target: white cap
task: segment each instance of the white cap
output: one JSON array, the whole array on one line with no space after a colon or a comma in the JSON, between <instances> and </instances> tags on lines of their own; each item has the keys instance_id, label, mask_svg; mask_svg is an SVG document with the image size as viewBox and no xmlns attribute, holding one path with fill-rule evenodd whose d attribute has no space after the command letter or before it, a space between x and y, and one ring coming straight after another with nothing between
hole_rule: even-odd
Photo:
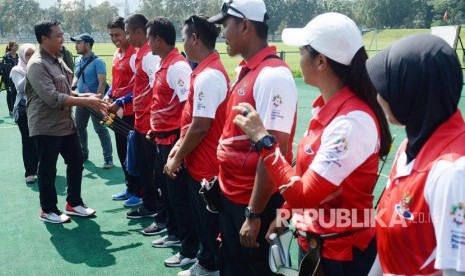
<instances>
[{"instance_id":1,"label":"white cap","mask_svg":"<svg viewBox=\"0 0 465 276\"><path fill-rule=\"evenodd\" d=\"M346 65L351 65L352 60L358 50L364 46L361 31L351 19L343 14L330 12L320 15L311 20L304 28L288 28L283 30L282 39L285 44L292 46L302 46L309 45L314 49L325 56L339 63Z\"/></svg>"},{"instance_id":2,"label":"white cap","mask_svg":"<svg viewBox=\"0 0 465 276\"><path fill-rule=\"evenodd\" d=\"M265 4L263 0L224 0L221 9L221 13L211 17L208 21L214 23L221 23L228 16L234 16L240 18L246 19L259 22L265 22L267 18L267 12Z\"/></svg>"}]
</instances>

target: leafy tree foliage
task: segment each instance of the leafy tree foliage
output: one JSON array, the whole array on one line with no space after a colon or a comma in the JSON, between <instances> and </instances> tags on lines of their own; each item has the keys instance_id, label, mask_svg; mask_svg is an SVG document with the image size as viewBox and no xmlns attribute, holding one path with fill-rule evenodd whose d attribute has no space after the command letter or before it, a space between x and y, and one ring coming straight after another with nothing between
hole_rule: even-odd
<instances>
[{"instance_id":1,"label":"leafy tree foliage","mask_svg":"<svg viewBox=\"0 0 465 276\"><path fill-rule=\"evenodd\" d=\"M347 15L353 19L358 25L369 28L429 28L433 25L448 25L465 24L465 0L460 0L264 0L267 6L270 19L268 22L271 35L278 34L284 27L301 27L317 15L326 12L339 12ZM38 0L0 0L0 36L24 34L32 34L34 23L43 18L52 18L60 20L63 24L64 30L72 35L84 32L93 33L106 33L106 23L118 14L118 8L106 1L96 6L85 6L85 0L76 0L70 1L56 0L57 4L47 9L40 9ZM158 16L165 16L172 20L179 32L183 23L190 15L197 14L211 16L219 12L223 0L140 0L140 6L138 12L144 14L149 19ZM446 23L442 18L447 10L447 17Z\"/></svg>"}]
</instances>

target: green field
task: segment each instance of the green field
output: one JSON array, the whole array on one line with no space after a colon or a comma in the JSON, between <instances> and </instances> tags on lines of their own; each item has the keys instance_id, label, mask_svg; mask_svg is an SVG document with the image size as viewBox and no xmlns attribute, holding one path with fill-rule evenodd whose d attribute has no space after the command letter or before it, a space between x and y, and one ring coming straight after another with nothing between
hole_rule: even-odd
<instances>
[{"instance_id":1,"label":"green field","mask_svg":"<svg viewBox=\"0 0 465 276\"><path fill-rule=\"evenodd\" d=\"M172 248L155 249L150 246L150 241L161 236L143 237L138 231L151 223L152 219L127 220L125 214L128 209L123 207L121 202L111 201L111 195L120 191L125 187L120 163L116 157L116 149L112 133L115 168L108 170L102 170L103 158L99 141L95 132L89 127L89 148L91 153L89 159L84 165L82 188L82 193L85 203L97 210L97 216L91 219L74 218L71 223L59 225L48 224L39 221L39 198L37 184L31 185L24 184L23 167L21 157L21 139L17 126L8 114L5 101L5 93L0 93L0 136L3 143L0 166L0 180L3 198L0 205L2 211L0 233L0 257L1 275L175 275L182 268L166 268L162 261L176 253ZM317 89L304 84L301 78L295 79L298 90L297 126L295 138L296 143L307 129L311 114L311 102L320 94ZM396 136L393 151L388 158L374 192L376 198L380 195L386 183L386 176L390 171L394 154L405 135L404 128L391 126L392 134ZM59 204L59 208L63 208L66 198L66 167L60 157L57 166L57 174L56 185ZM378 45L379 49L388 45L393 41L414 32L428 32L428 30L389 30L378 33ZM286 51L286 60L292 68L299 68L299 56L297 49L277 43L278 51ZM109 71L111 64L111 56L115 50L112 44L95 44L94 51L105 59ZM232 74L240 58L231 58L224 54L222 58L228 71ZM465 88L458 108L465 114ZM295 240L292 247L293 264L297 264L297 250ZM366 34L365 43L368 49L371 42L372 34ZM221 42L217 47L220 53L225 53L225 45ZM68 47L75 52L73 44L67 42ZM181 50L183 45L177 45Z\"/></svg>"},{"instance_id":2,"label":"green field","mask_svg":"<svg viewBox=\"0 0 465 276\"><path fill-rule=\"evenodd\" d=\"M378 51L388 46L393 42L408 35L420 33L429 33L431 29L389 29L387 30L372 31L364 35L365 47L371 57L373 55ZM285 52L284 58L294 72L296 77L300 77L300 69L299 62L300 56L297 47L287 46L280 42L270 42L271 45L276 45L278 52ZM111 80L111 68L112 56L116 50L112 43L95 43L93 49L97 55L101 56L106 63L108 74L108 80ZM226 52L226 44L220 41L217 45L217 50L220 54L223 62L231 78L234 79L236 73L235 73L234 69L242 58L238 57L229 57ZM75 50L74 43L68 40L64 45L75 55L77 55ZM461 61L463 62L463 51L461 51L460 43L459 43L457 52ZM176 45L181 52L183 49L182 43L178 42ZM462 36L465 44L465 28L462 28L461 35ZM0 49L4 49L5 45L0 44Z\"/></svg>"}]
</instances>

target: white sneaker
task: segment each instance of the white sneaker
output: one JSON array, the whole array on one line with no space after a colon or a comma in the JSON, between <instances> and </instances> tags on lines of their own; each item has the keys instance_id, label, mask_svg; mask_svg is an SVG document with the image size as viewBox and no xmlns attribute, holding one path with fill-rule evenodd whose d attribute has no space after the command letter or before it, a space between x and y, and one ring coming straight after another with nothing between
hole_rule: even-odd
<instances>
[{"instance_id":1,"label":"white sneaker","mask_svg":"<svg viewBox=\"0 0 465 276\"><path fill-rule=\"evenodd\" d=\"M164 261L165 266L170 267L180 267L188 264L195 263L197 260L197 258L189 258L182 255L181 255L180 251L173 256L169 258Z\"/></svg>"},{"instance_id":2,"label":"white sneaker","mask_svg":"<svg viewBox=\"0 0 465 276\"><path fill-rule=\"evenodd\" d=\"M26 184L34 184L36 182L36 178L32 175L30 175L26 177L25 180Z\"/></svg>"},{"instance_id":3,"label":"white sneaker","mask_svg":"<svg viewBox=\"0 0 465 276\"><path fill-rule=\"evenodd\" d=\"M61 223L70 222L71 220L72 219L68 216L60 212L61 211L56 212L44 213L46 212L41 211L39 219L45 222L60 224Z\"/></svg>"},{"instance_id":4,"label":"white sneaker","mask_svg":"<svg viewBox=\"0 0 465 276\"><path fill-rule=\"evenodd\" d=\"M168 235L156 240L151 241L152 247L158 248L175 247L180 247L181 245L181 241L176 237L172 235Z\"/></svg>"},{"instance_id":5,"label":"white sneaker","mask_svg":"<svg viewBox=\"0 0 465 276\"><path fill-rule=\"evenodd\" d=\"M177 276L219 276L219 270L214 271L210 271L201 266L198 261L195 263L187 270L182 271L177 274Z\"/></svg>"},{"instance_id":6,"label":"white sneaker","mask_svg":"<svg viewBox=\"0 0 465 276\"><path fill-rule=\"evenodd\" d=\"M93 215L97 212L96 211L84 205L84 204L73 207L71 206L67 203L66 207L65 208L65 213L69 215L74 215L84 217L88 217Z\"/></svg>"}]
</instances>

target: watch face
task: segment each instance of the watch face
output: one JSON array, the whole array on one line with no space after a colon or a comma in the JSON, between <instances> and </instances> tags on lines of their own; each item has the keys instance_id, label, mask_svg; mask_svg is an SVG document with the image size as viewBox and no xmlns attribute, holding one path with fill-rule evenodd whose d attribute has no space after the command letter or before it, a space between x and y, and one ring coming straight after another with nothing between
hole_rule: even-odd
<instances>
[{"instance_id":1,"label":"watch face","mask_svg":"<svg viewBox=\"0 0 465 276\"><path fill-rule=\"evenodd\" d=\"M271 147L274 141L273 137L271 136L266 136L264 137L263 138L263 144L265 148L267 148Z\"/></svg>"}]
</instances>

